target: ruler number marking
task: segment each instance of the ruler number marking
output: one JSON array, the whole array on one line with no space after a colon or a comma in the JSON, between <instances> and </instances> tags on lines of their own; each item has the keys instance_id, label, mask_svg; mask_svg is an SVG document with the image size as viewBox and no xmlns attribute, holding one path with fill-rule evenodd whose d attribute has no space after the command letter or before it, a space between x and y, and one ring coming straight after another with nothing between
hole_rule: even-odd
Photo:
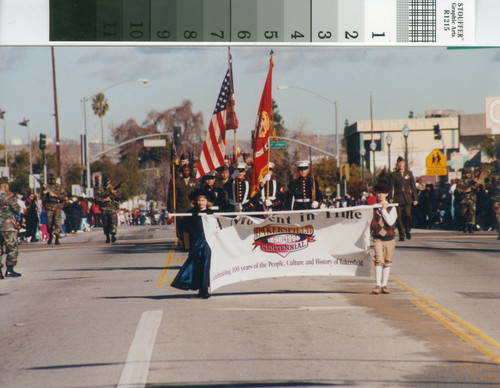
<instances>
[{"instance_id":1,"label":"ruler number marking","mask_svg":"<svg viewBox=\"0 0 500 388\"><path fill-rule=\"evenodd\" d=\"M193 39L197 38L197 32L192 30L185 30L183 34L185 39Z\"/></svg>"},{"instance_id":2,"label":"ruler number marking","mask_svg":"<svg viewBox=\"0 0 500 388\"><path fill-rule=\"evenodd\" d=\"M211 36L214 36L220 39L224 39L224 31L222 30L220 30L220 34L213 32L211 32Z\"/></svg>"},{"instance_id":3,"label":"ruler number marking","mask_svg":"<svg viewBox=\"0 0 500 388\"><path fill-rule=\"evenodd\" d=\"M359 37L359 33L356 31L348 32L350 31L345 31L345 39L357 39Z\"/></svg>"},{"instance_id":4,"label":"ruler number marking","mask_svg":"<svg viewBox=\"0 0 500 388\"><path fill-rule=\"evenodd\" d=\"M264 37L269 40L274 38L277 39L278 39L278 31L267 31L264 33Z\"/></svg>"},{"instance_id":5,"label":"ruler number marking","mask_svg":"<svg viewBox=\"0 0 500 388\"><path fill-rule=\"evenodd\" d=\"M329 31L323 32L325 31L319 31L318 33L318 37L321 39L328 39L332 37L332 33Z\"/></svg>"},{"instance_id":6,"label":"ruler number marking","mask_svg":"<svg viewBox=\"0 0 500 388\"><path fill-rule=\"evenodd\" d=\"M251 33L248 31L239 31L237 34L237 36L238 38L243 40L244 39L250 39L251 37Z\"/></svg>"},{"instance_id":7,"label":"ruler number marking","mask_svg":"<svg viewBox=\"0 0 500 388\"><path fill-rule=\"evenodd\" d=\"M156 34L159 39L167 39L171 36L170 31L166 30L160 30L162 31L157 31L157 34Z\"/></svg>"}]
</instances>

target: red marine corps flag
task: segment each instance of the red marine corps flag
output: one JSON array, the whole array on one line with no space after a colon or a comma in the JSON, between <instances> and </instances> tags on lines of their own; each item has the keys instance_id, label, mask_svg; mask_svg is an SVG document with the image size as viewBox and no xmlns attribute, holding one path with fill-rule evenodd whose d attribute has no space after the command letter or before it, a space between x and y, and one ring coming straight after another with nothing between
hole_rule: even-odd
<instances>
[{"instance_id":1,"label":"red marine corps flag","mask_svg":"<svg viewBox=\"0 0 500 388\"><path fill-rule=\"evenodd\" d=\"M252 181L252 190L251 195L252 197L260 191L260 182L263 177L269 173L269 137L271 133L273 117L272 112L272 70L274 65L273 58L273 52L271 51L270 65L266 81L260 103L259 108L256 125L253 138L253 158Z\"/></svg>"},{"instance_id":2,"label":"red marine corps flag","mask_svg":"<svg viewBox=\"0 0 500 388\"><path fill-rule=\"evenodd\" d=\"M232 79L232 60L229 52L229 66L222 85L210 123L207 135L199 160L196 177L197 181L207 173L216 169L224 164L225 149L226 143L226 130L231 129L237 130L238 122L234 108L233 84Z\"/></svg>"}]
</instances>

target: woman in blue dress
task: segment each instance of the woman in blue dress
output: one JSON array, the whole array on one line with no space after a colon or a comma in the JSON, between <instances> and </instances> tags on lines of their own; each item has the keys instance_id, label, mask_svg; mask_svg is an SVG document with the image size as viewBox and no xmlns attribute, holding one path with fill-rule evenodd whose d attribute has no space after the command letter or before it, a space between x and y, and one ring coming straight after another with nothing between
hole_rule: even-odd
<instances>
[{"instance_id":1,"label":"woman in blue dress","mask_svg":"<svg viewBox=\"0 0 500 388\"><path fill-rule=\"evenodd\" d=\"M193 216L183 217L183 229L189 233L190 239L190 250L187 260L181 268L171 285L172 287L184 290L198 290L198 297L205 299L210 298L210 271L211 251L205 237L201 215L214 213L211 209L212 202L212 197L210 193L205 190L199 189L191 193L188 198L194 201L194 207L189 211Z\"/></svg>"}]
</instances>

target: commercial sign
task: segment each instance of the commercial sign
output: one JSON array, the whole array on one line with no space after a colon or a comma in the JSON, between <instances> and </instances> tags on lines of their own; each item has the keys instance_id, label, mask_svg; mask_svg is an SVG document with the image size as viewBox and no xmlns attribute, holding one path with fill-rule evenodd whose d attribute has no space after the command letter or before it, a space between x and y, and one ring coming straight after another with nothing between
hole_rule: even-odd
<instances>
[{"instance_id":1,"label":"commercial sign","mask_svg":"<svg viewBox=\"0 0 500 388\"><path fill-rule=\"evenodd\" d=\"M486 128L500 128L500 97L487 97L485 100L485 110L486 124Z\"/></svg>"}]
</instances>

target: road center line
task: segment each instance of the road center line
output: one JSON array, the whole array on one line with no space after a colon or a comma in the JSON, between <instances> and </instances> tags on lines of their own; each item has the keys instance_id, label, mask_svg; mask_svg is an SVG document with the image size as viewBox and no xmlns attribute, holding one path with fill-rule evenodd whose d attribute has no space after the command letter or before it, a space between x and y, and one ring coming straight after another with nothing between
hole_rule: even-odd
<instances>
[{"instance_id":1,"label":"road center line","mask_svg":"<svg viewBox=\"0 0 500 388\"><path fill-rule=\"evenodd\" d=\"M451 321L440 315L419 301L411 301L414 305L418 307L435 319L465 341L471 344L478 350L490 358L499 365L500 363L500 356L483 345L475 339L465 331Z\"/></svg>"},{"instance_id":2,"label":"road center line","mask_svg":"<svg viewBox=\"0 0 500 388\"><path fill-rule=\"evenodd\" d=\"M390 278L396 283L405 289L425 303L430 306L449 319L443 318L419 302L411 302L415 305L437 320L460 337L470 343L481 352L489 357L495 362L500 364L500 357L497 353L489 351L489 350L474 339L472 335L476 336L479 339L490 346L496 351L500 351L500 343L490 337L474 326L433 301L398 279L391 275ZM467 333L451 322L454 322L470 333Z\"/></svg>"},{"instance_id":3,"label":"road center line","mask_svg":"<svg viewBox=\"0 0 500 388\"><path fill-rule=\"evenodd\" d=\"M136 332L127 357L124 368L117 386L119 388L141 388L145 387L149 370L149 366L157 332L162 318L162 310L148 311L143 313L137 327Z\"/></svg>"},{"instance_id":4,"label":"road center line","mask_svg":"<svg viewBox=\"0 0 500 388\"><path fill-rule=\"evenodd\" d=\"M175 250L174 248L173 248L169 250L165 264L159 279L156 285L156 287L162 287L164 283L172 261Z\"/></svg>"}]
</instances>

